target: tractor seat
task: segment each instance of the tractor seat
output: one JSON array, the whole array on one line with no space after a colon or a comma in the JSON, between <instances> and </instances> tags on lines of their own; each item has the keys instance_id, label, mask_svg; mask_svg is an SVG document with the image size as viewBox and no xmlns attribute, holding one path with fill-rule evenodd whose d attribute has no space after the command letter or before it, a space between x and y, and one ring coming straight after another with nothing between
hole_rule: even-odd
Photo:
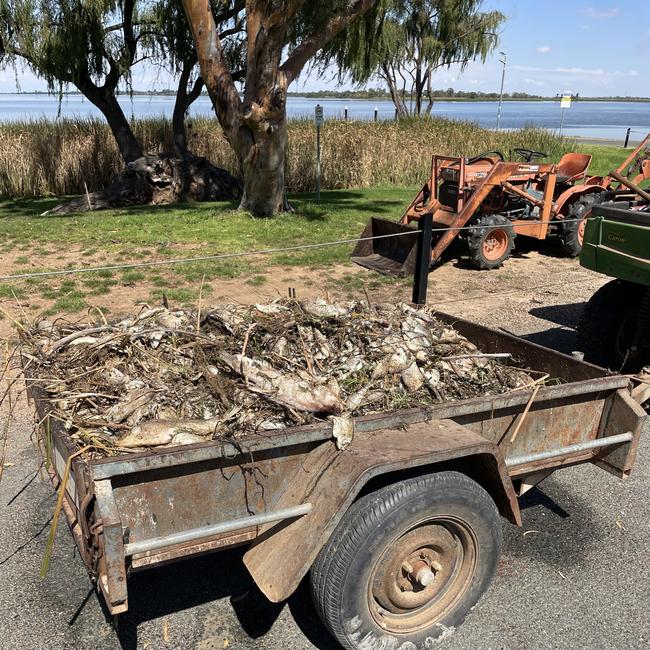
<instances>
[{"instance_id":1,"label":"tractor seat","mask_svg":"<svg viewBox=\"0 0 650 650\"><path fill-rule=\"evenodd\" d=\"M569 183L584 178L591 162L592 156L588 154L576 153L565 153L558 163L557 178L557 183Z\"/></svg>"}]
</instances>

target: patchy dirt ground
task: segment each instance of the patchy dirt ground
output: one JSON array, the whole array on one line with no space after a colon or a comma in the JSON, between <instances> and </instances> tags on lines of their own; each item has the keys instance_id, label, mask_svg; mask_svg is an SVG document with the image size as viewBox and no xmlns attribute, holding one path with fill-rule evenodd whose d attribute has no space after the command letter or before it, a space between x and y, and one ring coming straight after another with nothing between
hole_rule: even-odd
<instances>
[{"instance_id":1,"label":"patchy dirt ground","mask_svg":"<svg viewBox=\"0 0 650 650\"><path fill-rule=\"evenodd\" d=\"M205 277L198 272L188 274L181 265L110 272L91 276L79 275L40 279L0 286L0 338L10 336L13 329L12 320L31 319L44 312L53 317L64 316L70 318L99 317L99 310L109 319L136 310L142 303L157 304L165 297L171 306L207 305L222 302L254 303L287 296L290 289L295 289L298 298L327 295L336 300L364 299L367 294L372 301L411 300L411 280L387 278L352 264L339 264L325 267L271 266L260 272L260 258L250 258L251 272L240 268L238 277L231 279ZM567 338L560 331L562 327L575 321L582 304L606 279L580 267L577 261L554 256L551 248L533 245L532 249L522 247L500 269L492 271L475 271L456 261L449 261L432 271L429 277L428 302L443 311L486 324L497 318L507 327L527 333L540 329L557 328L560 343ZM5 273L28 272L42 268L62 269L73 263L78 252L70 251L59 255L41 258L38 269L12 253L2 260ZM116 263L101 255L85 259L87 266ZM564 306L550 308L561 297Z\"/></svg>"}]
</instances>

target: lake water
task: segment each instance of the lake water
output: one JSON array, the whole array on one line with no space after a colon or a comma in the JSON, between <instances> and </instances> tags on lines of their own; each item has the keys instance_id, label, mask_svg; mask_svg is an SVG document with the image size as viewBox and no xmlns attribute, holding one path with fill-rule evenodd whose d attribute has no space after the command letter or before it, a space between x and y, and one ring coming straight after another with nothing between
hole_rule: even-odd
<instances>
[{"instance_id":1,"label":"lake water","mask_svg":"<svg viewBox=\"0 0 650 650\"><path fill-rule=\"evenodd\" d=\"M593 102L584 100L576 102L565 112L563 134L585 138L623 140L627 127L632 129L631 142L640 141L650 130L650 103L638 102ZM371 120L377 107L381 119L393 119L394 107L390 101L323 99L318 100L304 97L289 97L287 105L288 115L296 117L313 116L315 104L319 103L323 106L325 119L341 118L347 105L349 119ZM559 129L562 112L557 101L525 102L512 101L502 103L501 128L512 129L531 124L553 130ZM19 94L0 94L0 122L44 117L54 120L60 112L58 98L45 95ZM434 106L433 115L462 120L470 120L488 128L494 128L496 123L497 101L471 102L438 101ZM171 116L175 99L171 96L149 96L139 95L132 98L125 96L119 99L127 114L137 117ZM63 117L77 117L100 116L99 111L80 95L66 95L61 102L60 113ZM202 96L192 105L191 115L212 115L212 107L208 97Z\"/></svg>"}]
</instances>

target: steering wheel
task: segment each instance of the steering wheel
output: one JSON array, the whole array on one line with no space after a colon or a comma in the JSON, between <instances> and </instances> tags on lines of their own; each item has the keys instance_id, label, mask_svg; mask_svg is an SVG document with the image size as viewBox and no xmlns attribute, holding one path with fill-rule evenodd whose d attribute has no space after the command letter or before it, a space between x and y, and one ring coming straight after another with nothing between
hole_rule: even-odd
<instances>
[{"instance_id":1,"label":"steering wheel","mask_svg":"<svg viewBox=\"0 0 650 650\"><path fill-rule=\"evenodd\" d=\"M537 159L546 158L547 154L543 152L535 151L528 149L519 148L515 148L514 152L522 158L526 162L532 162Z\"/></svg>"},{"instance_id":2,"label":"steering wheel","mask_svg":"<svg viewBox=\"0 0 650 650\"><path fill-rule=\"evenodd\" d=\"M497 150L489 151L473 157L466 160L466 164L473 164L481 160L486 160L492 162L494 162L491 157L492 155L496 155L502 162L505 161L505 157L503 153Z\"/></svg>"}]
</instances>

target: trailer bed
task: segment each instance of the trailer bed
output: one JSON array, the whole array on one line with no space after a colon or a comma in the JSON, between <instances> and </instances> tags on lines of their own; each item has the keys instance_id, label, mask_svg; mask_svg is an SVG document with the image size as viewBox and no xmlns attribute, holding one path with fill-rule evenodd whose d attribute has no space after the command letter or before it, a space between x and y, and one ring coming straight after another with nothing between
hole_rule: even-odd
<instances>
[{"instance_id":1,"label":"trailer bed","mask_svg":"<svg viewBox=\"0 0 650 650\"><path fill-rule=\"evenodd\" d=\"M307 513L290 510L305 506L287 497L308 460L323 444L332 447L332 425L327 422L290 428L268 435L254 435L236 442L216 441L87 461L80 455L59 421L47 416L51 407L38 385L28 388L39 418L42 447L53 481L58 485L69 467L63 507L83 559L91 575L96 578L112 613L119 613L128 609L127 574L132 571L220 548L252 542L274 521L289 520ZM595 462L618 477L627 477L633 464L645 412L631 399L629 378L608 374L605 370L508 334L441 313L435 314L486 352L510 352L520 365L561 379L561 383L511 393L355 418L355 436L387 431L395 438L410 430L410 439L417 439L417 427L431 421L453 421L498 450L515 488L529 477L580 462ZM628 437L617 445L590 447L596 440L624 433ZM551 457L539 458L551 450Z\"/></svg>"}]
</instances>

